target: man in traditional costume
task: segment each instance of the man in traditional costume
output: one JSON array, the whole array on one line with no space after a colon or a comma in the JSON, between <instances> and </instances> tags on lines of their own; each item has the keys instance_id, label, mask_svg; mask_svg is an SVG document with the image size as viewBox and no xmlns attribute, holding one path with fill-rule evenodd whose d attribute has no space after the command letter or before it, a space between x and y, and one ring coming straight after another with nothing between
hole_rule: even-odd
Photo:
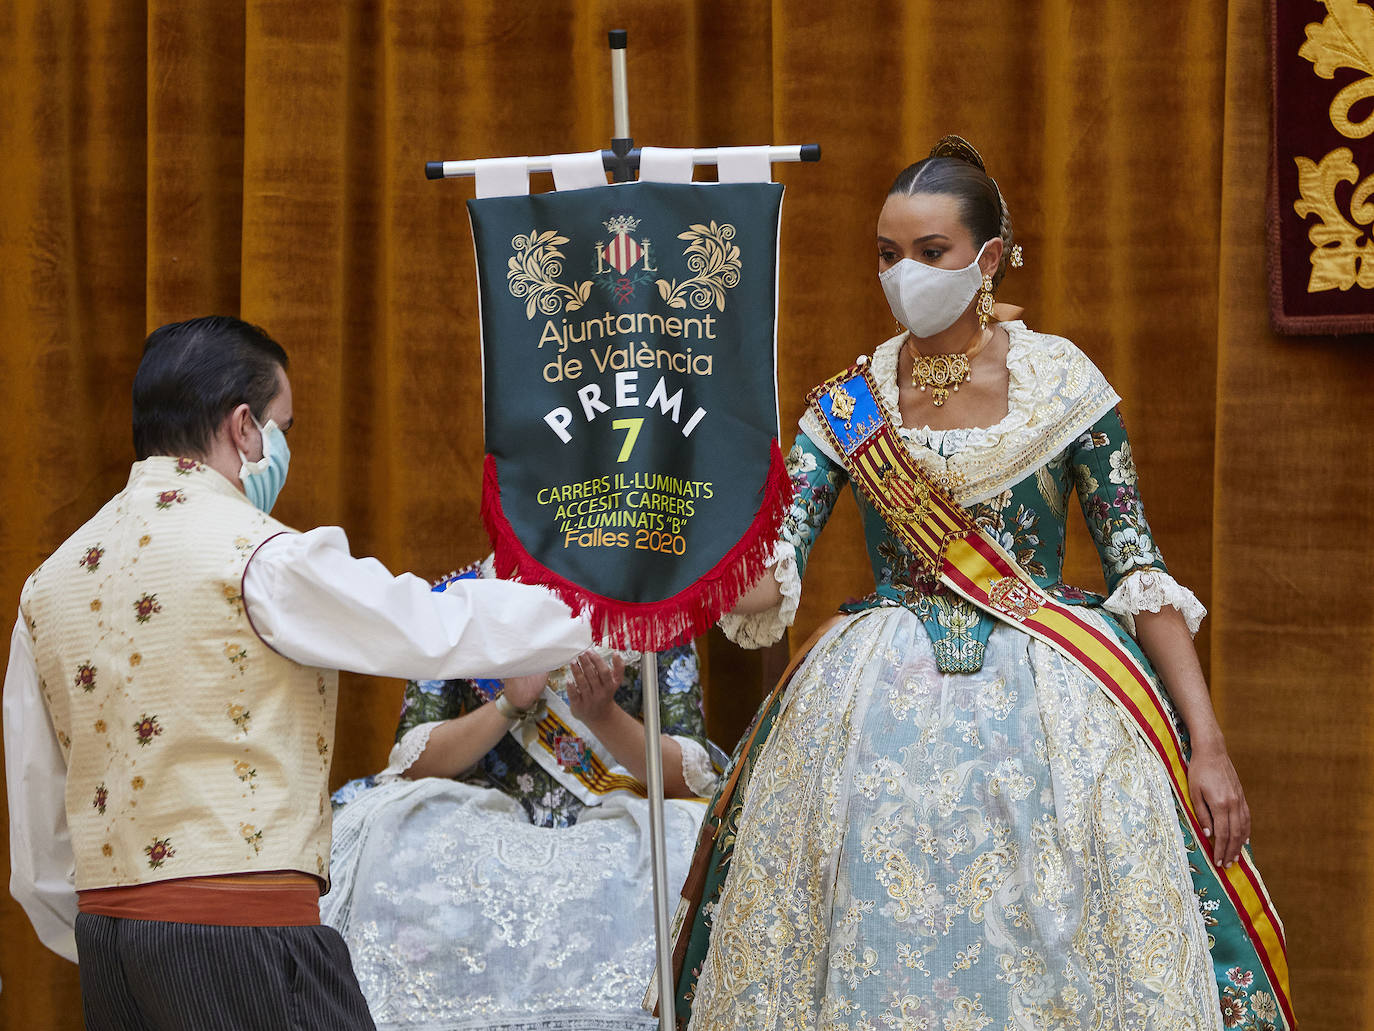
<instances>
[{"instance_id":1,"label":"man in traditional costume","mask_svg":"<svg viewBox=\"0 0 1374 1031\"><path fill-rule=\"evenodd\" d=\"M319 923L319 894L327 889L331 831L328 780L338 669L413 679L524 675L558 667L590 645L588 627L547 591L504 581L463 581L438 594L409 573L395 578L376 559L354 559L338 526L297 533L268 515L288 472L292 401L285 351L264 332L237 319L213 316L165 326L149 336L133 387L133 426L137 457L128 484L39 567L23 587L4 691L4 732L11 826L12 890L45 945L79 963L88 1028L372 1028L340 935Z\"/></svg>"}]
</instances>

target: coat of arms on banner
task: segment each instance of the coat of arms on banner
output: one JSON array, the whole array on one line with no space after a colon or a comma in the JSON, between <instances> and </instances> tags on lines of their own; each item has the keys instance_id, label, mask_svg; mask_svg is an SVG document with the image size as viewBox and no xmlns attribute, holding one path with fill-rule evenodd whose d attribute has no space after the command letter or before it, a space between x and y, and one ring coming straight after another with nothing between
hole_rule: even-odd
<instances>
[{"instance_id":1,"label":"coat of arms on banner","mask_svg":"<svg viewBox=\"0 0 1374 1031\"><path fill-rule=\"evenodd\" d=\"M683 252L687 274L683 280L659 278L649 237L633 235L642 222L631 213L618 213L603 222L610 239L597 241L593 248L595 271L592 279L562 283L567 256L561 248L570 240L556 230L522 232L511 240L514 255L508 260L507 283L513 297L526 299L526 317L555 314L561 310L575 311L586 304L594 283L602 289L615 305L622 308L634 301L638 287L654 283L661 299L671 309L725 309L727 291L739 282L741 268L739 248L732 243L736 231L734 225L696 224L676 236L688 244Z\"/></svg>"},{"instance_id":2,"label":"coat of arms on banner","mask_svg":"<svg viewBox=\"0 0 1374 1031\"><path fill-rule=\"evenodd\" d=\"M561 193L476 200L469 204L477 246L483 339L487 469L482 508L501 574L548 585L591 613L602 640L625 647L657 650L704 630L764 571L790 490L778 447L775 363L776 255L781 187L770 184L632 184Z\"/></svg>"},{"instance_id":3,"label":"coat of arms on banner","mask_svg":"<svg viewBox=\"0 0 1374 1031\"><path fill-rule=\"evenodd\" d=\"M651 241L646 237L636 240L631 234L639 228L640 220L629 214L615 215L603 223L612 236L607 243L598 242L595 246L598 283L610 294L617 305L623 306L633 299L635 288L650 281L656 270L651 257Z\"/></svg>"}]
</instances>

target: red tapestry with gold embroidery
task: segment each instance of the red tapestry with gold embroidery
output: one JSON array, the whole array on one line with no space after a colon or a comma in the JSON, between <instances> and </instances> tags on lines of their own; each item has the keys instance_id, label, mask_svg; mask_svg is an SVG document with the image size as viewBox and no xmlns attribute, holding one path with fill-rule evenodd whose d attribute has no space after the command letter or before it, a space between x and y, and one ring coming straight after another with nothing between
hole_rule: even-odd
<instances>
[{"instance_id":1,"label":"red tapestry with gold embroidery","mask_svg":"<svg viewBox=\"0 0 1374 1031\"><path fill-rule=\"evenodd\" d=\"M1287 333L1340 334L1374 332L1374 154L1374 9L1358 0L1272 0L1273 122L1270 198L1270 261L1271 311L1276 330Z\"/></svg>"}]
</instances>

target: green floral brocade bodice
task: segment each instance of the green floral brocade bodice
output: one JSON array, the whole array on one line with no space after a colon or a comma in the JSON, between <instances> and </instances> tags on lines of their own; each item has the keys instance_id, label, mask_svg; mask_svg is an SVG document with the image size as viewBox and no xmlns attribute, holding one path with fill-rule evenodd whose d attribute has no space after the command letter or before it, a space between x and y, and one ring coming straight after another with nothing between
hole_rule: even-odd
<instances>
[{"instance_id":1,"label":"green floral brocade bodice","mask_svg":"<svg viewBox=\"0 0 1374 1031\"><path fill-rule=\"evenodd\" d=\"M1069 342L1032 334L1018 323L1011 326L1013 346L1009 356L1013 387L1008 420L1017 421L1017 406L1029 407L1018 441L1002 433L980 458L984 468L997 466L1001 447L1004 478L1012 482L977 503L964 503L957 488L953 492L978 523L1048 593L1068 604L1101 606L1107 599L1062 583L1069 496L1076 494L1100 557L1109 594L1127 577L1142 570L1168 571L1154 543L1140 499L1131 447L1113 394L1089 363L1099 382L1089 383L1085 393L1091 408L1108 408L1085 426L1078 406L1079 427L1072 426L1074 398L1057 397L1059 407L1040 405L1046 424L1040 444L1063 441L1040 465L1026 459L1034 450L1037 394L1050 389L1043 377L1047 361L1087 362ZM883 605L902 605L919 616L929 634L940 670L949 673L977 672L982 666L986 642L997 621L939 584L918 578L912 555L858 488L850 484L860 510L876 590L869 596L841 607L850 612ZM786 460L796 493L781 536L794 549L799 578L812 547L849 478L843 466L806 429L807 419ZM915 454L941 465L955 456L940 453L963 431L945 431L926 443L907 441ZM882 348L874 357L874 376L895 373L895 361L883 363ZM1070 377L1066 376L1053 388L1062 392ZM891 387L888 408L894 408L896 393ZM1044 340L1062 346L1046 349Z\"/></svg>"}]
</instances>

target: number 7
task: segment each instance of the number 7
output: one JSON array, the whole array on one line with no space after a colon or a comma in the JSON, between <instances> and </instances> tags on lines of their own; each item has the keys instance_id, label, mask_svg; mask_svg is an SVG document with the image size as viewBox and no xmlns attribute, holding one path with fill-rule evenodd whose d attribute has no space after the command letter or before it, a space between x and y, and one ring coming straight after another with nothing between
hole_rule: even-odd
<instances>
[{"instance_id":1,"label":"number 7","mask_svg":"<svg viewBox=\"0 0 1374 1031\"><path fill-rule=\"evenodd\" d=\"M631 419L617 419L612 422L613 430L628 430L627 434L616 463L623 463L629 458L641 429L644 420L642 417Z\"/></svg>"}]
</instances>

